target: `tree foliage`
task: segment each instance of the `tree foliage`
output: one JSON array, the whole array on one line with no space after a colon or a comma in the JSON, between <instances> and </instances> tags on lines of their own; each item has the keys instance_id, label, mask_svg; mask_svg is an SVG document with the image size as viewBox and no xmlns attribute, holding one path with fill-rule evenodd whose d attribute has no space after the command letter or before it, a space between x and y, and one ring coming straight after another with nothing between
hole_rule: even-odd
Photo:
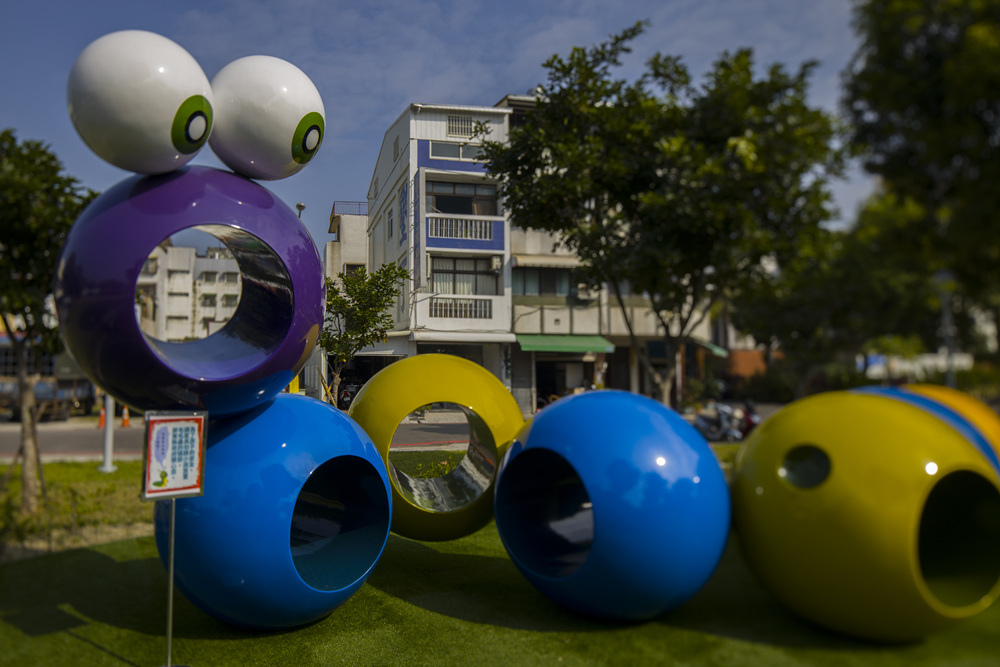
<instances>
[{"instance_id":1,"label":"tree foliage","mask_svg":"<svg viewBox=\"0 0 1000 667\"><path fill-rule=\"evenodd\" d=\"M926 217L922 208L913 201L880 191L869 200L852 228L845 230L824 230L811 241L800 243L796 256L752 283L735 306L733 323L759 341L780 349L799 380L800 393L805 389L812 371L838 358L853 364L855 356L862 353L909 354L938 347L942 289L935 279L934 249L927 244L927 238L914 233L915 224ZM971 322L959 299L951 304L966 345L971 345Z\"/></svg>"},{"instance_id":2,"label":"tree foliage","mask_svg":"<svg viewBox=\"0 0 1000 667\"><path fill-rule=\"evenodd\" d=\"M546 62L547 82L539 86L536 107L522 126L512 128L507 142L487 141L483 150L489 173L499 181L512 222L523 228L556 232L582 260L581 278L595 286L606 284L620 297L623 283L648 299L662 329L668 359L691 334L718 298L735 296L743 284L762 274L766 257L781 259L792 253L799 237L813 234L833 213L827 180L841 172L841 155L831 146L837 129L832 117L807 103L808 80L815 63L805 63L794 74L775 64L760 75L749 50L721 54L699 87L692 84L688 70L677 57L656 54L647 61L644 73L633 83L611 75L644 27L641 22L593 48L575 48L566 58L555 55ZM672 367L662 379L664 388L672 381Z\"/></svg>"},{"instance_id":3,"label":"tree foliage","mask_svg":"<svg viewBox=\"0 0 1000 667\"><path fill-rule=\"evenodd\" d=\"M93 192L84 190L76 179L64 174L61 162L47 146L36 140L18 141L13 129L5 129L0 134L0 277L0 316L16 362L19 387L22 431L21 437L23 462L22 511L35 512L39 491L36 424L38 417L33 390L37 373L30 361L56 351L59 345L58 330L49 303L59 253L71 225L83 208L94 196Z\"/></svg>"},{"instance_id":4,"label":"tree foliage","mask_svg":"<svg viewBox=\"0 0 1000 667\"><path fill-rule=\"evenodd\" d=\"M385 264L373 273L368 273L363 266L349 273L341 272L336 281L326 277L326 303L324 327L317 342L327 355L332 365L333 380L331 391L335 403L339 389L341 372L361 350L385 339L388 331L395 321L389 311L399 297L401 288L410 277L409 272L396 264Z\"/></svg>"},{"instance_id":5,"label":"tree foliage","mask_svg":"<svg viewBox=\"0 0 1000 667\"><path fill-rule=\"evenodd\" d=\"M985 301L1000 292L1000 238L993 231L1000 206L1000 191L995 186L1000 173L1000 0L949 0L938 2L922 0L866 0L855 5L854 24L861 43L844 76L844 107L853 125L852 141L860 153L868 170L881 178L884 186L902 197L910 198L924 208L926 216L914 225L935 249L935 256L955 274L966 292Z\"/></svg>"}]
</instances>

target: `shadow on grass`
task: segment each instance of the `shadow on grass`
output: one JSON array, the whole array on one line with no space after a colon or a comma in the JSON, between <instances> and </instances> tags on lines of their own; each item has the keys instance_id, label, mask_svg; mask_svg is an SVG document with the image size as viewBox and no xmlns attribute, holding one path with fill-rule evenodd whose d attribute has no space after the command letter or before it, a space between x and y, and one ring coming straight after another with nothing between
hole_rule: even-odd
<instances>
[{"instance_id":1,"label":"shadow on grass","mask_svg":"<svg viewBox=\"0 0 1000 667\"><path fill-rule=\"evenodd\" d=\"M517 629L545 632L558 631L595 631L616 629L616 625L577 616L538 593L520 573L502 550L503 556L463 554L440 551L428 544L390 535L384 554L366 584L425 610L471 622Z\"/></svg>"},{"instance_id":2,"label":"shadow on grass","mask_svg":"<svg viewBox=\"0 0 1000 667\"><path fill-rule=\"evenodd\" d=\"M655 621L666 626L697 631L721 637L782 647L875 652L890 650L888 646L857 640L825 630L806 621L789 610L766 590L746 567L739 553L738 540L734 533L731 537L718 567L706 585L690 600L676 609L661 616Z\"/></svg>"},{"instance_id":3,"label":"shadow on grass","mask_svg":"<svg viewBox=\"0 0 1000 667\"><path fill-rule=\"evenodd\" d=\"M0 620L16 628L29 637L37 637L82 628L94 622L155 637L164 637L166 625L167 574L157 555L153 537L124 541L96 548L74 550L6 564L0 567ZM223 624L195 607L175 589L173 623L174 636L180 638L209 639L230 639L253 638L284 633L242 630Z\"/></svg>"}]
</instances>

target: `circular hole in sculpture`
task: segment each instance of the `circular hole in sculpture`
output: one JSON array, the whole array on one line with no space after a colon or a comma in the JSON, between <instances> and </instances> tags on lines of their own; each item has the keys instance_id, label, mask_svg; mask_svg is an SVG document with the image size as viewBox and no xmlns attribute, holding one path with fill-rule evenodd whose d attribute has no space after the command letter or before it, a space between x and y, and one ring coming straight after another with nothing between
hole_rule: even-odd
<instances>
[{"instance_id":1,"label":"circular hole in sculpture","mask_svg":"<svg viewBox=\"0 0 1000 667\"><path fill-rule=\"evenodd\" d=\"M817 446L810 444L804 444L795 447L788 452L778 470L778 475L794 486L805 489L816 487L826 480L830 473L831 463L827 454Z\"/></svg>"},{"instance_id":2,"label":"circular hole in sculpture","mask_svg":"<svg viewBox=\"0 0 1000 667\"><path fill-rule=\"evenodd\" d=\"M388 454L388 469L399 493L413 505L429 511L444 512L458 510L471 504L482 496L492 483L497 465L497 447L491 432L483 420L470 409L451 403L437 403L422 406L411 412L406 421L423 425L411 428L395 430Z\"/></svg>"},{"instance_id":3,"label":"circular hole in sculpture","mask_svg":"<svg viewBox=\"0 0 1000 667\"><path fill-rule=\"evenodd\" d=\"M526 568L542 576L563 577L572 574L585 562L594 539L594 523L592 503L583 482L571 464L561 455L546 449L527 449L511 459L504 470L502 484L497 488L496 521L508 551Z\"/></svg>"},{"instance_id":4,"label":"circular hole in sculpture","mask_svg":"<svg viewBox=\"0 0 1000 667\"><path fill-rule=\"evenodd\" d=\"M930 591L940 602L952 606L959 607L977 603L995 587L1000 577L1000 495L995 486L979 474L969 471L959 471L947 475L938 481L928 495L921 517L919 531L918 556L922 575Z\"/></svg>"},{"instance_id":5,"label":"circular hole in sculpture","mask_svg":"<svg viewBox=\"0 0 1000 667\"><path fill-rule=\"evenodd\" d=\"M342 456L331 459L314 470L300 491L293 510L290 535L290 546L293 563L302 580L314 589L326 591L340 590L356 582L375 564L387 537L390 518L389 502L383 482L376 469L366 460L353 456Z\"/></svg>"},{"instance_id":6,"label":"circular hole in sculpture","mask_svg":"<svg viewBox=\"0 0 1000 667\"><path fill-rule=\"evenodd\" d=\"M283 340L292 321L294 309L291 279L282 261L274 251L255 236L239 229L222 225L201 225L178 233L151 249L136 282L136 319L147 345L172 370L187 377L200 380L224 380L241 375L265 362Z\"/></svg>"}]
</instances>

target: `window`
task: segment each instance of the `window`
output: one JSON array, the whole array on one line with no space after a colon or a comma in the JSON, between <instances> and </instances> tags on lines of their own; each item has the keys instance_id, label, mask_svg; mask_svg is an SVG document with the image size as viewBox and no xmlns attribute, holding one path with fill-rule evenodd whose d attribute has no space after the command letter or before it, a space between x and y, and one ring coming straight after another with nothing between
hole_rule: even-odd
<instances>
[{"instance_id":1,"label":"window","mask_svg":"<svg viewBox=\"0 0 1000 667\"><path fill-rule=\"evenodd\" d=\"M365 264L346 264L343 271L346 276L351 276L355 275L365 268Z\"/></svg>"},{"instance_id":2,"label":"window","mask_svg":"<svg viewBox=\"0 0 1000 667\"><path fill-rule=\"evenodd\" d=\"M393 218L393 210L391 204L387 210L386 215L387 234L387 238L393 238L393 229L394 225Z\"/></svg>"},{"instance_id":3,"label":"window","mask_svg":"<svg viewBox=\"0 0 1000 667\"><path fill-rule=\"evenodd\" d=\"M144 263L142 270L142 274L147 275L151 275L157 273L158 269L158 261L156 257L149 257Z\"/></svg>"},{"instance_id":4,"label":"window","mask_svg":"<svg viewBox=\"0 0 1000 667\"><path fill-rule=\"evenodd\" d=\"M216 294L203 294L201 297L201 306L206 307L216 307Z\"/></svg>"},{"instance_id":5,"label":"window","mask_svg":"<svg viewBox=\"0 0 1000 667\"><path fill-rule=\"evenodd\" d=\"M398 159L399 153L399 136L395 136L393 143L393 160Z\"/></svg>"},{"instance_id":6,"label":"window","mask_svg":"<svg viewBox=\"0 0 1000 667\"><path fill-rule=\"evenodd\" d=\"M473 136L474 124L471 116L459 115L447 115L447 135L451 137L464 137L468 138Z\"/></svg>"},{"instance_id":7,"label":"window","mask_svg":"<svg viewBox=\"0 0 1000 667\"><path fill-rule=\"evenodd\" d=\"M206 271L201 274L201 282L213 283L217 282L217 272L213 271Z\"/></svg>"},{"instance_id":8,"label":"window","mask_svg":"<svg viewBox=\"0 0 1000 667\"><path fill-rule=\"evenodd\" d=\"M238 303L238 295L234 294L223 294L222 297L222 306L227 307L235 307Z\"/></svg>"},{"instance_id":9,"label":"window","mask_svg":"<svg viewBox=\"0 0 1000 667\"><path fill-rule=\"evenodd\" d=\"M544 268L519 268L512 270L512 294L518 296L568 296L570 287L570 271L566 269Z\"/></svg>"},{"instance_id":10,"label":"window","mask_svg":"<svg viewBox=\"0 0 1000 667\"><path fill-rule=\"evenodd\" d=\"M498 294L498 276L490 269L490 258L460 258L432 257L431 274L431 285L434 292L440 294L469 295L487 295L492 296Z\"/></svg>"},{"instance_id":11,"label":"window","mask_svg":"<svg viewBox=\"0 0 1000 667\"><path fill-rule=\"evenodd\" d=\"M452 142L431 141L430 150L431 157L440 158L471 160L478 160L482 149L481 145L475 144L467 144Z\"/></svg>"},{"instance_id":12,"label":"window","mask_svg":"<svg viewBox=\"0 0 1000 667\"><path fill-rule=\"evenodd\" d=\"M221 277L221 282L230 283L237 283L239 280L239 273L235 272L224 272Z\"/></svg>"},{"instance_id":13,"label":"window","mask_svg":"<svg viewBox=\"0 0 1000 667\"><path fill-rule=\"evenodd\" d=\"M426 204L428 212L465 215L483 215L492 216L497 214L496 195L496 185L479 185L468 183L456 183L428 181L427 185Z\"/></svg>"}]
</instances>

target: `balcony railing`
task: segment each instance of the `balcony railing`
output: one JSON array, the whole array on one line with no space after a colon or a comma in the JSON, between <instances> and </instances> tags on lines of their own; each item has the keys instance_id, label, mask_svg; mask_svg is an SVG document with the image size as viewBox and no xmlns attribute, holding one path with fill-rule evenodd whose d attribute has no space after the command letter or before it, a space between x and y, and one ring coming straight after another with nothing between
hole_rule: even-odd
<instances>
[{"instance_id":1,"label":"balcony railing","mask_svg":"<svg viewBox=\"0 0 1000 667\"><path fill-rule=\"evenodd\" d=\"M430 317L435 318L492 319L492 299L440 297L430 299L429 312Z\"/></svg>"},{"instance_id":2,"label":"balcony railing","mask_svg":"<svg viewBox=\"0 0 1000 667\"><path fill-rule=\"evenodd\" d=\"M438 217L428 217L428 235L432 238L482 240L488 241L493 239L493 220L487 220L464 218Z\"/></svg>"},{"instance_id":3,"label":"balcony railing","mask_svg":"<svg viewBox=\"0 0 1000 667\"><path fill-rule=\"evenodd\" d=\"M335 201L333 208L333 215L358 215L363 216L368 214L368 203L355 201Z\"/></svg>"}]
</instances>

